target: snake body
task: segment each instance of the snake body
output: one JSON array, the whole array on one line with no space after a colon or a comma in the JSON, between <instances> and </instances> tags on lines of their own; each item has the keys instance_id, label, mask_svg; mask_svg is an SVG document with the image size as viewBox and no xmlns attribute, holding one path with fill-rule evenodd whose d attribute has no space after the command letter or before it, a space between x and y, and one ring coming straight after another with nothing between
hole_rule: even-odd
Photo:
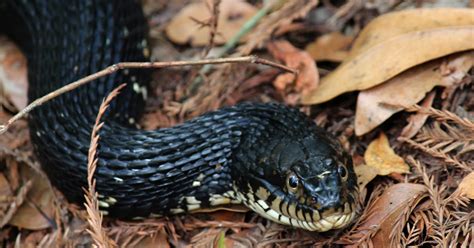
<instances>
[{"instance_id":1,"label":"snake body","mask_svg":"<svg viewBox=\"0 0 474 248\"><path fill-rule=\"evenodd\" d=\"M123 70L97 80L90 84L56 98L31 112L29 119L30 135L37 155L51 182L72 202L83 203L83 189L87 184L87 157L91 131L101 100L115 87L124 82L128 85L115 100L104 118L105 124L100 132L97 169L95 176L102 211L112 217L127 218L174 214L193 211L230 203L242 203L268 219L281 223L310 230L324 231L345 226L353 219L356 193L356 181L350 157L332 137L297 110L278 104L245 103L211 112L173 127L150 131L136 129L134 124L140 117L147 94L147 83L150 79L150 70ZM29 100L33 100L69 83L115 63L123 61L147 61L149 52L146 41L147 25L138 1L78 0L73 1L51 0L12 0L0 7L7 24L3 29L22 47L28 58Z\"/></svg>"}]
</instances>

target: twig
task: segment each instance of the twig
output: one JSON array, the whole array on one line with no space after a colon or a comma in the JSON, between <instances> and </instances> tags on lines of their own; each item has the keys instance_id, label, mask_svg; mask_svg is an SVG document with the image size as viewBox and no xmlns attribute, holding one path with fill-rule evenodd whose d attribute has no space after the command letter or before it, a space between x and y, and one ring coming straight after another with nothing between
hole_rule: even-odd
<instances>
[{"instance_id":1,"label":"twig","mask_svg":"<svg viewBox=\"0 0 474 248\"><path fill-rule=\"evenodd\" d=\"M85 205L88 216L89 229L86 230L91 236L98 247L106 247L115 246L112 240L109 239L102 227L102 222L103 216L99 209L98 198L98 194L95 189L96 181L93 177L97 167L98 159L96 156L99 138L99 132L104 123L100 121L112 100L118 95L120 90L126 86L126 84L122 84L113 90L101 104L91 134L91 141L88 153L88 163L87 167L88 171L87 179L88 185L85 196L86 201L84 205Z\"/></svg>"},{"instance_id":2,"label":"twig","mask_svg":"<svg viewBox=\"0 0 474 248\"><path fill-rule=\"evenodd\" d=\"M270 12L274 5L265 1L264 7L258 11L258 12L242 25L241 29L229 40L225 44L223 48L215 57L221 57L228 53L232 49L236 46L241 39L255 27L260 20ZM202 75L204 75L209 72L212 67L211 64L206 64L208 65L203 66L199 72L197 77L193 81L190 85L189 94L193 94L195 91L203 81Z\"/></svg>"},{"instance_id":3,"label":"twig","mask_svg":"<svg viewBox=\"0 0 474 248\"><path fill-rule=\"evenodd\" d=\"M11 202L7 212L3 214L2 218L0 221L0 228L3 228L11 219L17 211L18 209L23 203L27 194L31 188L32 184L33 184L31 180L28 180L18 191L18 192L13 201Z\"/></svg>"},{"instance_id":4,"label":"twig","mask_svg":"<svg viewBox=\"0 0 474 248\"><path fill-rule=\"evenodd\" d=\"M441 159L443 159L446 163L455 165L456 166L462 170L469 172L473 171L473 169L469 166L463 162L453 157L448 154L442 152L437 149L430 148L416 142L410 139L405 138L403 137L399 137L398 140L407 143L413 147L423 151L424 152L429 154L434 157Z\"/></svg>"},{"instance_id":5,"label":"twig","mask_svg":"<svg viewBox=\"0 0 474 248\"><path fill-rule=\"evenodd\" d=\"M30 112L35 108L56 97L70 91L99 78L109 75L119 70L128 69L161 68L183 66L192 66L210 64L239 63L247 63L262 64L278 68L282 70L296 74L296 70L274 62L254 56L247 56L243 57L210 59L206 59L195 61L182 61L160 62L123 62L112 65L102 70L66 85L44 96L39 98L32 102L22 110L8 120L6 124L0 126L0 135L7 131L12 124Z\"/></svg>"},{"instance_id":6,"label":"twig","mask_svg":"<svg viewBox=\"0 0 474 248\"><path fill-rule=\"evenodd\" d=\"M471 130L474 130L474 122L473 122L466 118L462 118L455 114L449 111L445 110L439 110L432 107L427 108L415 104L415 105L408 107L404 107L406 111L411 112L417 112L430 115L440 120L447 120L455 122L455 123Z\"/></svg>"},{"instance_id":7,"label":"twig","mask_svg":"<svg viewBox=\"0 0 474 248\"><path fill-rule=\"evenodd\" d=\"M211 7L209 2L206 2L207 5L212 14L210 19L207 25L209 26L210 32L209 42L207 46L205 48L203 52L202 58L206 58L208 55L210 51L214 46L215 42L215 39L217 32L218 23L220 11L219 10L221 2L221 0L213 0L212 6Z\"/></svg>"}]
</instances>

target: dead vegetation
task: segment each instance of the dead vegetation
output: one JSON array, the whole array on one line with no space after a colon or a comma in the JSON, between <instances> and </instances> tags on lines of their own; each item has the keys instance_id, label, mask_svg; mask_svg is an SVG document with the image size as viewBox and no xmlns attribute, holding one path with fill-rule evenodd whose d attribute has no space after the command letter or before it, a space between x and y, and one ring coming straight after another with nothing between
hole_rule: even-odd
<instances>
[{"instance_id":1,"label":"dead vegetation","mask_svg":"<svg viewBox=\"0 0 474 248\"><path fill-rule=\"evenodd\" d=\"M347 229L325 233L313 233L288 228L268 221L251 212L223 211L129 222L103 218L99 211L93 181L95 150L99 137L93 132L89 161L90 174L86 210L67 203L59 192L55 191L41 171L33 154L25 119L17 120L0 138L0 240L5 247L28 246L61 246L96 245L100 247L180 247L184 246L205 247L328 247L335 246L366 247L405 247L409 246L474 247L474 191L474 100L473 47L461 52L455 38L442 41L420 40L417 32L440 28L450 35L468 35L474 28L474 22L459 17L467 10L440 9L446 18L442 26L433 26L430 18L439 17L439 13L415 12L393 22L381 20L367 31L362 29L377 16L415 6L424 8L424 1L377 1L370 3L363 1L269 1L271 5L252 1L253 13L264 13L260 18L251 19L249 33L240 40L224 39L218 28L222 19L216 16L230 12L217 8L226 4L224 0L205 1L210 15L208 19L193 19L200 29L207 29L204 49L198 45L176 48L171 37L165 37L164 28L185 4L180 1L168 4L158 0L147 0L143 4L151 24L152 57L164 56L176 60L192 60L196 57L212 57L217 47L223 44L236 56L256 55L280 61L300 71L300 76L289 75L285 80L277 79L283 73L277 69L249 64L227 64L204 68L172 68L161 70L153 82L155 98L149 101L142 123L146 129L169 126L218 107L246 100L267 101L275 100L298 106L319 124L338 136L346 149L352 154L361 185L359 201L359 218ZM388 61L376 59L394 56L389 49L370 49L384 41L370 41L383 30L388 37L410 40L420 46L444 46L448 52L442 55L399 56L398 61L406 59L406 67L388 77L382 68ZM3 94L0 121L5 124L15 113L11 108L23 109L22 100L12 100L12 77L5 77L12 62L6 58L19 55L1 48L8 46L0 43L0 79ZM368 88L353 85L354 71L376 76L385 80L373 80ZM366 58L369 64L351 68L350 61L355 57ZM98 112L103 113L117 92L113 92ZM405 22L417 28L402 31L397 22ZM397 50L402 54L412 54L412 48L403 46ZM319 64L312 73L313 61L301 58L312 57ZM333 53L323 55L313 53L324 48ZM359 96L350 92L336 98L339 93L360 90ZM236 8L233 16L248 16ZM339 78L350 82L326 83ZM340 63L349 68L348 72L336 66ZM322 36L337 40L325 43ZM95 131L101 127L99 113ZM276 52L275 44L286 44ZM463 33L457 26L470 27ZM379 54L370 58L366 51ZM331 101L318 105L313 104L325 101L334 97ZM401 131L410 125L410 133ZM325 36L333 31L340 35ZM351 40L352 47L342 44ZM302 78L301 71L310 71ZM383 99L376 98L381 94L387 94ZM365 42L359 40L361 36L366 37Z\"/></svg>"}]
</instances>

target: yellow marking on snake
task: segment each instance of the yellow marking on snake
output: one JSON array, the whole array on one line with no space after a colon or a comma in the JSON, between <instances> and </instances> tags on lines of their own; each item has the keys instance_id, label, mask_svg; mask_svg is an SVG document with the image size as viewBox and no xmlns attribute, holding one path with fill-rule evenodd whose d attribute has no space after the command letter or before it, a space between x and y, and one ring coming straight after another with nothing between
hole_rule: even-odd
<instances>
[{"instance_id":1,"label":"yellow marking on snake","mask_svg":"<svg viewBox=\"0 0 474 248\"><path fill-rule=\"evenodd\" d=\"M301 208L300 210L298 210L297 214L297 218L301 220L305 220L304 216L303 211Z\"/></svg>"},{"instance_id":2,"label":"yellow marking on snake","mask_svg":"<svg viewBox=\"0 0 474 248\"><path fill-rule=\"evenodd\" d=\"M178 208L173 208L175 209L170 209L170 212L173 214L183 213L186 212L182 209Z\"/></svg>"},{"instance_id":3,"label":"yellow marking on snake","mask_svg":"<svg viewBox=\"0 0 474 248\"><path fill-rule=\"evenodd\" d=\"M289 215L294 218L298 218L296 214L296 208L295 204L291 204L291 206L290 204L288 208L289 210Z\"/></svg>"},{"instance_id":4,"label":"yellow marking on snake","mask_svg":"<svg viewBox=\"0 0 474 248\"><path fill-rule=\"evenodd\" d=\"M105 208L111 207L110 206L107 202L99 200L99 206Z\"/></svg>"},{"instance_id":5,"label":"yellow marking on snake","mask_svg":"<svg viewBox=\"0 0 474 248\"><path fill-rule=\"evenodd\" d=\"M111 197L108 197L104 200L111 205L115 204L117 201L115 198Z\"/></svg>"},{"instance_id":6,"label":"yellow marking on snake","mask_svg":"<svg viewBox=\"0 0 474 248\"><path fill-rule=\"evenodd\" d=\"M351 212L351 207L349 203L345 203L344 206L344 213L347 214Z\"/></svg>"},{"instance_id":7,"label":"yellow marking on snake","mask_svg":"<svg viewBox=\"0 0 474 248\"><path fill-rule=\"evenodd\" d=\"M201 201L197 200L194 196L185 196L184 199L185 199L187 204L197 204L197 205L201 204Z\"/></svg>"},{"instance_id":8,"label":"yellow marking on snake","mask_svg":"<svg viewBox=\"0 0 474 248\"><path fill-rule=\"evenodd\" d=\"M272 201L272 209L280 209L280 207L281 199L277 197L276 199Z\"/></svg>"},{"instance_id":9,"label":"yellow marking on snake","mask_svg":"<svg viewBox=\"0 0 474 248\"><path fill-rule=\"evenodd\" d=\"M270 194L265 188L261 187L259 187L255 194L256 194L257 197L265 201L266 200L267 200Z\"/></svg>"},{"instance_id":10,"label":"yellow marking on snake","mask_svg":"<svg viewBox=\"0 0 474 248\"><path fill-rule=\"evenodd\" d=\"M317 221L321 219L320 216L319 212L318 211L314 211L313 214L312 219L313 221Z\"/></svg>"},{"instance_id":11,"label":"yellow marking on snake","mask_svg":"<svg viewBox=\"0 0 474 248\"><path fill-rule=\"evenodd\" d=\"M317 211L305 213L302 210L294 211L298 217L287 216L283 215L278 212L279 206L281 199L277 198L272 202L270 209L266 202L260 199L256 202L254 201L247 201L248 207L266 218L278 223L283 224L290 225L308 230L324 232L337 227L338 228L345 226L352 220L355 215L355 212L328 215L327 219L321 220L319 214ZM245 199L243 194L237 191L237 197L242 200ZM328 213L337 213L333 210L329 210ZM282 207L286 206L288 204L283 202ZM316 218L313 220L310 218L312 217ZM293 213L293 210L288 211ZM304 218L302 218L304 214Z\"/></svg>"},{"instance_id":12,"label":"yellow marking on snake","mask_svg":"<svg viewBox=\"0 0 474 248\"><path fill-rule=\"evenodd\" d=\"M215 194L210 196L209 201L211 206L215 206L219 205L228 204L232 203L232 199L219 194Z\"/></svg>"},{"instance_id":13,"label":"yellow marking on snake","mask_svg":"<svg viewBox=\"0 0 474 248\"><path fill-rule=\"evenodd\" d=\"M312 220L311 215L311 213L310 212L306 212L305 214L305 218L307 221L311 221Z\"/></svg>"},{"instance_id":14,"label":"yellow marking on snake","mask_svg":"<svg viewBox=\"0 0 474 248\"><path fill-rule=\"evenodd\" d=\"M286 202L283 202L283 203L280 210L281 210L281 213L286 216L289 216L288 209L288 202L284 201Z\"/></svg>"}]
</instances>

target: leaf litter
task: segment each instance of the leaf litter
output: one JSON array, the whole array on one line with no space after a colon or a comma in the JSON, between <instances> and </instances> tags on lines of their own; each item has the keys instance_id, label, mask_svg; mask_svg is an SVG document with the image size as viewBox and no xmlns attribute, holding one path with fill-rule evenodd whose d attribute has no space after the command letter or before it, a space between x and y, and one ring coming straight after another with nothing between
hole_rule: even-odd
<instances>
[{"instance_id":1,"label":"leaf litter","mask_svg":"<svg viewBox=\"0 0 474 248\"><path fill-rule=\"evenodd\" d=\"M152 247L179 247L183 246L212 247L242 247L361 246L365 247L414 246L468 247L474 244L472 229L472 213L474 154L474 124L472 118L474 110L473 70L466 63L473 52L460 53L432 61L432 59L467 49L474 49L461 41L468 31L467 25L473 25L466 15L473 12L467 9L418 9L391 13L393 6L342 5L338 7L310 0L281 3L263 19L236 49L238 55L246 55L253 51L293 65L311 68L311 73L301 73L296 81L288 80L281 84L282 72L251 65L224 65L215 67L204 78L204 83L185 105L182 98L195 69L190 69L191 73L181 73L185 70L160 70L160 76L168 74L176 84L172 85L160 83L164 79L155 79L153 95L156 100L149 101L144 121L147 129L170 126L211 109L245 100L270 101L284 101L299 107L340 139L353 156L362 185L360 189L358 219L348 229L325 233L313 233L293 229L270 222L251 212L234 212L222 211L129 222L105 218L102 223L87 224L88 213L77 206L67 203L59 192L51 189L47 180L38 170L38 165L32 153L26 122L22 119L0 138L0 156L3 166L0 172L0 219L3 224L0 234L1 241L10 247L17 245L44 246L65 246L90 245L98 240L87 232L88 227L104 233L109 245ZM390 114L394 116L372 126L362 134L357 129L359 107L356 94L348 94L318 106L303 106L298 104L299 94L307 91L313 97L326 91L324 84L331 76L323 77L322 85L315 87L320 72L328 69L338 74L347 62L337 69L327 67L324 60L339 61L359 57L368 62L365 66L358 65L357 70L366 75L377 74L380 79L359 84L382 87L402 78L407 82L391 89L383 101L373 106L397 110ZM329 53L321 58L324 69L316 67L314 60L322 57L314 57L310 60L309 44L334 31L346 34L347 29L361 27L374 16L367 14L369 9L389 12L375 20L358 34L349 53L343 51L349 41L335 34L330 37L340 43L328 47ZM329 7L335 9L333 19L339 23L322 22L328 28L301 34L287 25L307 25L312 12ZM333 84L341 93L366 87L354 87L357 74L349 74ZM145 1L150 20L167 10L158 0ZM412 75L418 76L429 70L428 63L433 65L437 80L415 80L406 76L409 72L425 67ZM413 48L439 47L441 51L427 51L418 57L410 55ZM0 115L3 124L11 115L6 101L1 102L4 107ZM401 86L418 97L408 99L400 90ZM419 120L409 122L409 115L399 110L415 113ZM4 91L5 98L14 103L16 96ZM401 131L410 122L416 122L410 131ZM430 96L421 106L413 105L423 99L426 93ZM275 53L271 44L287 48ZM387 69L394 60L404 65ZM436 32L451 36L435 40ZM207 35L201 45L206 46L211 38ZM256 3L251 5L257 11L263 4ZM274 31L283 27L287 29L283 34ZM397 57L390 57L391 51L398 51ZM447 87L442 91L433 87L437 85ZM329 99L336 96L324 93L324 98ZM44 186L31 186L40 181ZM394 41L401 42L397 50ZM220 1L207 1L214 5ZM219 40L214 46L222 44Z\"/></svg>"}]
</instances>

